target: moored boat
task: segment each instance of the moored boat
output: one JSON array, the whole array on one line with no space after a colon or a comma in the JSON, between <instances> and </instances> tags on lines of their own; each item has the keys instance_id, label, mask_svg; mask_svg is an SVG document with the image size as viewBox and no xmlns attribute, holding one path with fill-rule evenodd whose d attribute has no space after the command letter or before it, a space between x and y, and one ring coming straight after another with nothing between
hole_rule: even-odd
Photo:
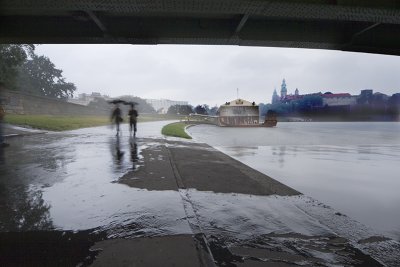
<instances>
[{"instance_id":1,"label":"moored boat","mask_svg":"<svg viewBox=\"0 0 400 267\"><path fill-rule=\"evenodd\" d=\"M229 102L227 102L223 105L221 105L218 111L218 116L217 125L224 127L273 127L277 125L276 113L272 111L267 113L266 120L262 123L260 123L259 106L252 102L244 100L240 98Z\"/></svg>"}]
</instances>

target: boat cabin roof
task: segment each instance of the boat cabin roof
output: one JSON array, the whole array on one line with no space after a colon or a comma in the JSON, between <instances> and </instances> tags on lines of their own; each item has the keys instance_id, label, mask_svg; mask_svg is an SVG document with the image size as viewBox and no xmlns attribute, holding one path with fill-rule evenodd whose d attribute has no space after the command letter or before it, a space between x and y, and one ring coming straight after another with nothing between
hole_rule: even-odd
<instances>
[{"instance_id":1,"label":"boat cabin roof","mask_svg":"<svg viewBox=\"0 0 400 267\"><path fill-rule=\"evenodd\" d=\"M256 102L251 102L243 99L238 98L238 99L233 100L222 105L220 106L259 106L254 103Z\"/></svg>"}]
</instances>

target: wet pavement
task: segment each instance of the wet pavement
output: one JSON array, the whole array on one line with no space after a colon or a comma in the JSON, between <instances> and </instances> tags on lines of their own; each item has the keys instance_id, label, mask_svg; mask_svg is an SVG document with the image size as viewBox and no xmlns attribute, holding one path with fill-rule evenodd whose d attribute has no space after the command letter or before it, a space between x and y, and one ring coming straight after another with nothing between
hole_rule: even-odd
<instances>
[{"instance_id":1,"label":"wet pavement","mask_svg":"<svg viewBox=\"0 0 400 267\"><path fill-rule=\"evenodd\" d=\"M140 123L137 138L129 137L127 130L118 138L110 127L98 127L60 133L51 133L10 138L11 147L4 151L4 161L0 168L0 265L69 266L86 266L92 264L96 266L124 266L128 265L139 266L299 266L395 266L400 260L400 245L395 241L380 236L372 230L310 197L305 196L259 172L252 169L205 144L164 137L160 134L161 127L168 122Z\"/></svg>"}]
</instances>

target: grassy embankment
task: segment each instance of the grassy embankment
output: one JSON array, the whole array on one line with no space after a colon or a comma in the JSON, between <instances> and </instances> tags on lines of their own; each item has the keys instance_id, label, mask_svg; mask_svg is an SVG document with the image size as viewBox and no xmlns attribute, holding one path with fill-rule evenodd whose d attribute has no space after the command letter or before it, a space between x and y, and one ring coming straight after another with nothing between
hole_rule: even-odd
<instances>
[{"instance_id":1,"label":"grassy embankment","mask_svg":"<svg viewBox=\"0 0 400 267\"><path fill-rule=\"evenodd\" d=\"M167 125L162 128L162 134L165 135L169 136L185 138L188 139L192 139L185 131L185 127L188 125L182 122L175 122L177 123L172 123Z\"/></svg>"},{"instance_id":2,"label":"grassy embankment","mask_svg":"<svg viewBox=\"0 0 400 267\"><path fill-rule=\"evenodd\" d=\"M5 122L8 123L20 126L26 126L34 128L55 131L61 131L70 130L88 127L100 126L110 124L110 116L63 116L41 115L21 115L9 114L5 116ZM140 122L180 119L178 117L174 116L151 114L141 114L138 118L139 123ZM124 123L129 119L124 118Z\"/></svg>"}]
</instances>

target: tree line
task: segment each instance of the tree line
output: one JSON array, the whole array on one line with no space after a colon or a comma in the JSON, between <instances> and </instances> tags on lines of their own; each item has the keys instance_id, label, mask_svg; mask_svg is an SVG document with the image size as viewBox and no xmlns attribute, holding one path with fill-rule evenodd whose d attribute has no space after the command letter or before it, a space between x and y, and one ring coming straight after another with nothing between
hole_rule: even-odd
<instances>
[{"instance_id":1,"label":"tree line","mask_svg":"<svg viewBox=\"0 0 400 267\"><path fill-rule=\"evenodd\" d=\"M208 104L204 104L202 105L196 105L198 106L194 107L191 105L174 105L170 106L167 112L167 114L174 115L188 115L194 113L204 115L208 115L213 116L217 115L218 107L216 106L210 108Z\"/></svg>"},{"instance_id":2,"label":"tree line","mask_svg":"<svg viewBox=\"0 0 400 267\"><path fill-rule=\"evenodd\" d=\"M61 99L65 99L74 95L72 94L76 91L76 87L72 82L67 82L61 69L56 68L55 64L46 56L40 56L35 53L35 45L31 44L0 44L0 83L6 88L10 90L19 91L35 95Z\"/></svg>"},{"instance_id":3,"label":"tree line","mask_svg":"<svg viewBox=\"0 0 400 267\"><path fill-rule=\"evenodd\" d=\"M154 113L156 112L153 107L149 104L143 99L136 96L132 96L128 95L126 96L121 96L117 98L127 102L137 103L135 105L135 106L137 110L140 114L143 113ZM95 97L94 100L89 103L88 106L96 109L107 110L111 111L111 110L115 107L108 102L108 101L101 97ZM128 105L121 105L121 110L122 108L123 112L127 113L130 106Z\"/></svg>"}]
</instances>

